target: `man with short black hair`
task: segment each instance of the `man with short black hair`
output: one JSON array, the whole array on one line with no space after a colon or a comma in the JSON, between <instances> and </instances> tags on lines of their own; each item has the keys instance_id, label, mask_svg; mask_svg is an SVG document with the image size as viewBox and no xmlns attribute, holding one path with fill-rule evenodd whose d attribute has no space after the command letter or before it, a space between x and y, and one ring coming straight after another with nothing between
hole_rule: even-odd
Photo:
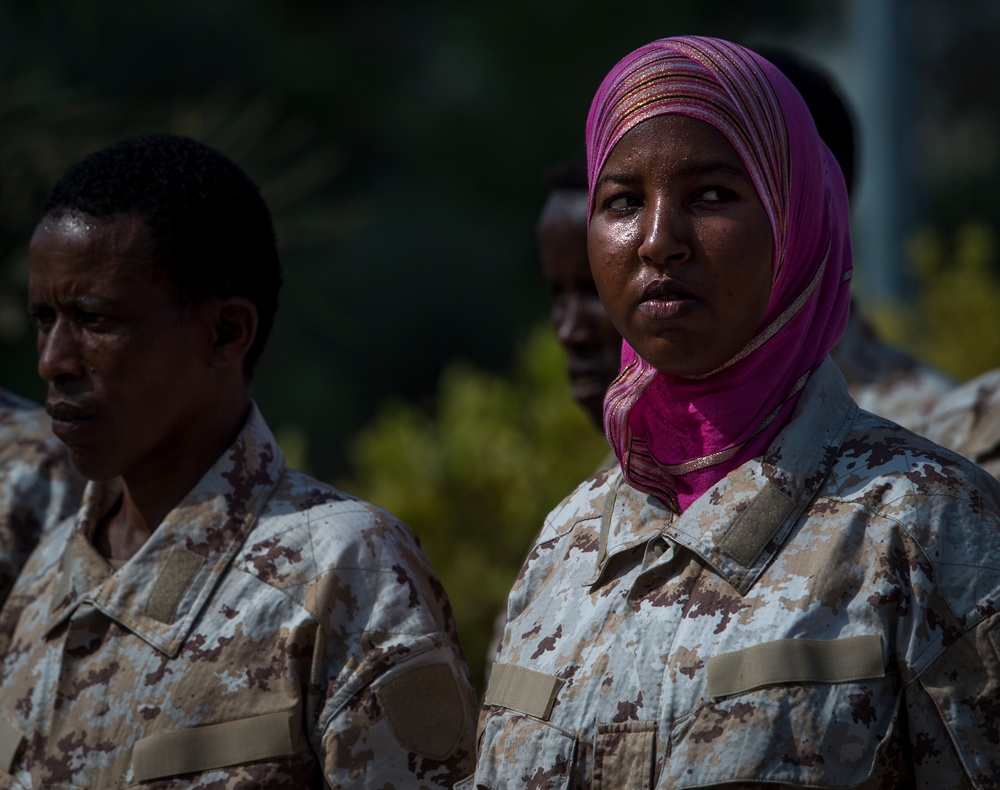
<instances>
[{"instance_id":1,"label":"man with short black hair","mask_svg":"<svg viewBox=\"0 0 1000 790\"><path fill-rule=\"evenodd\" d=\"M251 380L274 316L282 276L269 211L251 179L221 154L192 140L170 134L131 139L93 154L68 172L50 194L30 245L29 309L38 326L39 372L48 383L47 411L74 464L90 481L77 519L58 528L29 559L0 617L0 641L8 645L0 667L0 767L23 786L129 787L148 782L164 787L451 787L473 757L474 700L447 599L413 533L384 511L285 467L283 458L250 394Z\"/></svg>"}]
</instances>

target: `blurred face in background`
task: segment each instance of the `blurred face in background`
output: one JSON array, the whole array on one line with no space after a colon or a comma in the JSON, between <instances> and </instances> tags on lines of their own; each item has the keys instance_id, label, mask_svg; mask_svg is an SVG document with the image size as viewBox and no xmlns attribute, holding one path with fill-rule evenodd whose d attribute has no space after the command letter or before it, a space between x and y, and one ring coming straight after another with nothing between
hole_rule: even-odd
<instances>
[{"instance_id":1,"label":"blurred face in background","mask_svg":"<svg viewBox=\"0 0 1000 790\"><path fill-rule=\"evenodd\" d=\"M603 402L606 391L618 374L621 349L621 337L602 305L590 268L587 247L587 194L586 190L558 189L551 193L542 210L537 231L539 253L545 277L553 299L551 315L553 326L568 358L568 372L574 397L588 413L599 428L603 427Z\"/></svg>"}]
</instances>

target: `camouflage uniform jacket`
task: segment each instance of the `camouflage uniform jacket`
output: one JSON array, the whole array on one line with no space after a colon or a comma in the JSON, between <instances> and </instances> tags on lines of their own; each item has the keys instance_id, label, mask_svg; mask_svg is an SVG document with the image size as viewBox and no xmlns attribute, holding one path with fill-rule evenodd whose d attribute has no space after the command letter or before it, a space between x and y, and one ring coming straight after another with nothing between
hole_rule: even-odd
<instances>
[{"instance_id":1,"label":"camouflage uniform jacket","mask_svg":"<svg viewBox=\"0 0 1000 790\"><path fill-rule=\"evenodd\" d=\"M862 409L878 415L918 432L924 421L941 397L955 387L955 382L943 373L927 366L900 349L888 345L881 341L861 314L853 311L844 333L832 352L832 356L846 378L850 394Z\"/></svg>"},{"instance_id":2,"label":"camouflage uniform jacket","mask_svg":"<svg viewBox=\"0 0 1000 790\"><path fill-rule=\"evenodd\" d=\"M51 432L49 419L41 407L0 388L0 605L6 599L18 573L43 533L53 528L78 509L83 489L83 481L71 466L63 446Z\"/></svg>"},{"instance_id":3,"label":"camouflage uniform jacket","mask_svg":"<svg viewBox=\"0 0 1000 790\"><path fill-rule=\"evenodd\" d=\"M996 478L1000 480L1000 368L985 373L954 390L941 400L920 432L940 444L955 450L980 465Z\"/></svg>"},{"instance_id":4,"label":"camouflage uniform jacket","mask_svg":"<svg viewBox=\"0 0 1000 790\"><path fill-rule=\"evenodd\" d=\"M743 465L677 516L625 484L618 469L599 474L580 486L550 515L509 596L507 627L480 718L480 753L475 777L457 787L597 788L792 787L942 788L1000 787L1000 485L959 456L856 407L836 367L828 361L813 375L791 421L762 458Z\"/></svg>"},{"instance_id":5,"label":"camouflage uniform jacket","mask_svg":"<svg viewBox=\"0 0 1000 790\"><path fill-rule=\"evenodd\" d=\"M256 407L238 439L158 528L135 556L115 570L96 552L89 538L99 517L116 502L121 485L89 485L80 514L49 535L30 558L0 616L0 787L159 788L320 788L448 788L472 767L476 703L457 641L449 604L414 535L385 512L288 469Z\"/></svg>"}]
</instances>

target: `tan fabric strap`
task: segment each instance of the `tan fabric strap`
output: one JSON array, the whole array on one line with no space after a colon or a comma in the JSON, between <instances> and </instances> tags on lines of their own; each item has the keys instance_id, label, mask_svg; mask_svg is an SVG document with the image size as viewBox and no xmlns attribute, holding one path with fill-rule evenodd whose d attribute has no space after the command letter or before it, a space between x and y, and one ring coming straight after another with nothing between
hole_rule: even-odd
<instances>
[{"instance_id":1,"label":"tan fabric strap","mask_svg":"<svg viewBox=\"0 0 1000 790\"><path fill-rule=\"evenodd\" d=\"M141 782L177 775L204 771L263 760L292 756L295 752L291 713L284 711L256 717L149 736L137 742L132 750L132 763L136 781Z\"/></svg>"},{"instance_id":2,"label":"tan fabric strap","mask_svg":"<svg viewBox=\"0 0 1000 790\"><path fill-rule=\"evenodd\" d=\"M22 732L4 718L0 717L0 769L10 773L17 753L24 739Z\"/></svg>"},{"instance_id":3,"label":"tan fabric strap","mask_svg":"<svg viewBox=\"0 0 1000 790\"><path fill-rule=\"evenodd\" d=\"M707 665L709 697L717 698L735 695L757 688L781 684L811 682L836 683L885 677L881 635L874 634L833 640L788 639L773 641L733 652L709 658Z\"/></svg>"},{"instance_id":4,"label":"tan fabric strap","mask_svg":"<svg viewBox=\"0 0 1000 790\"><path fill-rule=\"evenodd\" d=\"M556 695L564 683L562 679L522 667L508 664L495 664L491 671L489 683L483 704L500 706L510 710L544 720L548 720Z\"/></svg>"},{"instance_id":5,"label":"tan fabric strap","mask_svg":"<svg viewBox=\"0 0 1000 790\"><path fill-rule=\"evenodd\" d=\"M761 491L736 519L719 546L720 550L745 568L749 568L767 545L794 507L794 502L779 488L768 481Z\"/></svg>"},{"instance_id":6,"label":"tan fabric strap","mask_svg":"<svg viewBox=\"0 0 1000 790\"><path fill-rule=\"evenodd\" d=\"M162 623L169 624L173 622L179 602L204 563L204 559L198 555L179 547L174 547L170 552L163 568L158 575L144 610L148 616Z\"/></svg>"}]
</instances>

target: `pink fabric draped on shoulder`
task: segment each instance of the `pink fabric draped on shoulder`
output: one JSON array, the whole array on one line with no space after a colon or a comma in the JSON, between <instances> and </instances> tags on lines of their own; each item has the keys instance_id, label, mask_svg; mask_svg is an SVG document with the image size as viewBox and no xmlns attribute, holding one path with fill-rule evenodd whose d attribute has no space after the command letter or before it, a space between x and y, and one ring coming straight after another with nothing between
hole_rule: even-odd
<instances>
[{"instance_id":1,"label":"pink fabric draped on shoulder","mask_svg":"<svg viewBox=\"0 0 1000 790\"><path fill-rule=\"evenodd\" d=\"M649 118L672 113L693 117L717 128L733 146L749 172L772 226L774 249L771 298L761 325L749 344L719 368L696 378L684 378L659 372L623 343L621 373L606 395L604 413L606 433L631 485L655 496L679 513L729 472L762 453L788 421L804 384L838 339L847 321L852 260L849 233L849 207L843 176L833 156L820 139L804 101L780 71L755 53L726 41L701 37L677 37L658 40L633 52L615 66L601 84L591 106L586 128L591 214L595 184L611 151L625 133Z\"/></svg>"}]
</instances>

